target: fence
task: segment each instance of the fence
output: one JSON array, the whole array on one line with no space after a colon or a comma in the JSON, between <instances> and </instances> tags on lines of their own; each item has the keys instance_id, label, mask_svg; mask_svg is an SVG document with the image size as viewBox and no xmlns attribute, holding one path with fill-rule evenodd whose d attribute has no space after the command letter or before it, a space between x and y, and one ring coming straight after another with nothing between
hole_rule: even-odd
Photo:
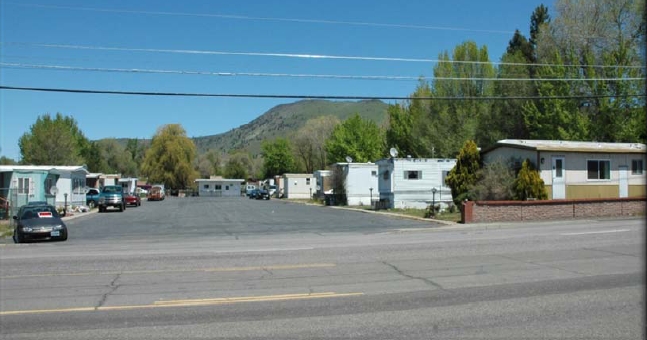
<instances>
[{"instance_id":1,"label":"fence","mask_svg":"<svg viewBox=\"0 0 647 340\"><path fill-rule=\"evenodd\" d=\"M19 208L24 205L32 201L36 200L33 194L20 194L17 188L0 188L0 219L6 220L11 218L17 213ZM55 205L55 196L51 195L46 195L45 198L46 202L51 205Z\"/></svg>"}]
</instances>

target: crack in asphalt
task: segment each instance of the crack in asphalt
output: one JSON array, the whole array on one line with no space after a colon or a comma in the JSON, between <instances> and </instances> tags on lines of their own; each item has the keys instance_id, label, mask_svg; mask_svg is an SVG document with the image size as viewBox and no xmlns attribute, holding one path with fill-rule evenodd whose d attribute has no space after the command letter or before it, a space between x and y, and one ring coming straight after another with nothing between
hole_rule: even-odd
<instances>
[{"instance_id":1,"label":"crack in asphalt","mask_svg":"<svg viewBox=\"0 0 647 340\"><path fill-rule=\"evenodd\" d=\"M620 256L639 257L638 255L622 253L613 251L600 249L594 248L583 248L581 249L587 250L603 252Z\"/></svg>"},{"instance_id":2,"label":"crack in asphalt","mask_svg":"<svg viewBox=\"0 0 647 340\"><path fill-rule=\"evenodd\" d=\"M116 284L116 281L120 279L121 273L117 273L113 280L110 282L109 286L111 289L103 295L95 308L95 310L97 310L105 304L105 302L110 294L114 293L120 286L119 284Z\"/></svg>"},{"instance_id":3,"label":"crack in asphalt","mask_svg":"<svg viewBox=\"0 0 647 340\"><path fill-rule=\"evenodd\" d=\"M402 276L410 279L419 280L429 285L444 291L446 291L446 289L439 284L427 278L410 275L405 273L400 269L396 266L392 264L385 261L382 261L383 264L388 266L395 270L398 274Z\"/></svg>"},{"instance_id":4,"label":"crack in asphalt","mask_svg":"<svg viewBox=\"0 0 647 340\"><path fill-rule=\"evenodd\" d=\"M589 274L563 268L558 266L550 265L543 263L533 262L535 261L522 260L502 255L499 254L498 256L512 261L539 266L542 266L548 268L555 269L579 275L585 275L583 276L589 275Z\"/></svg>"}]
</instances>

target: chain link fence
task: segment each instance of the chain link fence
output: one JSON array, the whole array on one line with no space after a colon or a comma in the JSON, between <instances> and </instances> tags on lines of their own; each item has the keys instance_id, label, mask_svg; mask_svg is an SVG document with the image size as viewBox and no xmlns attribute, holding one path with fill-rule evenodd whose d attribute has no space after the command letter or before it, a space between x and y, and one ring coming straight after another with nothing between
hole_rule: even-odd
<instances>
[{"instance_id":1,"label":"chain link fence","mask_svg":"<svg viewBox=\"0 0 647 340\"><path fill-rule=\"evenodd\" d=\"M16 188L0 188L0 220L12 220L12 217L17 213L19 208L28 203L35 200L34 195L30 194L23 194L18 192L20 191ZM51 195L45 195L46 202L51 205L55 205L55 196Z\"/></svg>"}]
</instances>

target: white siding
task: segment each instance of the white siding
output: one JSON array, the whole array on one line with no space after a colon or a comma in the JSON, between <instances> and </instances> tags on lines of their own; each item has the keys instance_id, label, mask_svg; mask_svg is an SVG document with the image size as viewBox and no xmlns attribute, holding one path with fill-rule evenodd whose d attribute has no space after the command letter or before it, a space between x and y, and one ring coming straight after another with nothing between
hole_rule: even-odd
<instances>
[{"instance_id":1,"label":"white siding","mask_svg":"<svg viewBox=\"0 0 647 340\"><path fill-rule=\"evenodd\" d=\"M376 162L379 166L379 182L380 199L389 199L391 208L426 208L432 201L448 203L452 201L451 192L450 188L443 183L443 171L450 171L456 164L456 159L429 159L405 158L403 159L383 160ZM411 179L405 178L405 172L418 172L419 179ZM434 187L437 191L435 195L431 192ZM383 175L388 171L387 178Z\"/></svg>"},{"instance_id":2,"label":"white siding","mask_svg":"<svg viewBox=\"0 0 647 340\"><path fill-rule=\"evenodd\" d=\"M347 204L351 206L366 205L371 205L371 188L373 189L372 192L373 199L379 199L378 186L378 166L375 164L368 164L364 163L360 164L353 163L343 165L346 177L346 190Z\"/></svg>"},{"instance_id":3,"label":"white siding","mask_svg":"<svg viewBox=\"0 0 647 340\"><path fill-rule=\"evenodd\" d=\"M230 181L216 180L202 180L198 179L196 181L198 188L198 195L201 197L241 197L241 182Z\"/></svg>"},{"instance_id":4,"label":"white siding","mask_svg":"<svg viewBox=\"0 0 647 340\"><path fill-rule=\"evenodd\" d=\"M309 199L312 194L316 193L316 180L312 174L284 174L284 188L285 198L292 199Z\"/></svg>"}]
</instances>

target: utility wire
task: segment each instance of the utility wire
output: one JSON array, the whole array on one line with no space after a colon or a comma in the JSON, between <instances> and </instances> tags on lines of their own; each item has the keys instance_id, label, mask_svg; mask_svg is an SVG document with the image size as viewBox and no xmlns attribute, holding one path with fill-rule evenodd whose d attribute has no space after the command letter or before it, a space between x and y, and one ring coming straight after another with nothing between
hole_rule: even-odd
<instances>
[{"instance_id":1,"label":"utility wire","mask_svg":"<svg viewBox=\"0 0 647 340\"><path fill-rule=\"evenodd\" d=\"M288 53L244 52L219 51L207 50L164 49L140 48L113 47L81 45L59 44L28 43L22 42L0 42L0 45L9 45L35 47L86 50L108 51L131 52L156 53L190 54L199 55L222 55L289 58L316 59L347 60L374 61L411 62L434 63L489 65L527 66L536 67L576 67L580 68L585 67L623 69L640 69L645 66L603 65L556 64L511 63L507 62L477 61L448 60L421 58L391 57L355 56Z\"/></svg>"},{"instance_id":2,"label":"utility wire","mask_svg":"<svg viewBox=\"0 0 647 340\"><path fill-rule=\"evenodd\" d=\"M25 7L44 8L100 12L138 14L173 16L217 18L243 20L268 21L306 23L337 25L346 25L376 27L399 28L410 29L433 30L456 31L502 34L514 34L514 31L473 29L467 28L418 25L402 24L396 24L369 22L345 21L314 19L292 18L266 17L261 17L238 15L215 14L203 13L169 12L159 11L145 11L123 10L103 8L81 7L63 6L21 3L14 3L8 2L7 5L12 5Z\"/></svg>"},{"instance_id":3,"label":"utility wire","mask_svg":"<svg viewBox=\"0 0 647 340\"><path fill-rule=\"evenodd\" d=\"M494 97L420 97L398 96L350 96L328 95L301 95L279 94L254 94L210 93L155 92L133 91L120 91L75 89L51 88L4 86L0 84L0 90L34 91L70 93L89 94L129 95L152 96L171 96L194 97L219 97L242 98L262 98L285 99L327 99L350 100L472 100L476 101L497 100L514 100L569 99L613 98L630 98L647 97L647 94L613 95L558 96L516 96Z\"/></svg>"},{"instance_id":4,"label":"utility wire","mask_svg":"<svg viewBox=\"0 0 647 340\"><path fill-rule=\"evenodd\" d=\"M238 76L257 77L278 77L311 78L346 79L361 80L405 80L409 81L430 80L465 81L555 81L561 82L582 81L645 81L645 78L638 77L632 78L627 77L625 78L499 78L477 77L441 77L409 76L362 75L311 74L275 73L249 72L222 72L179 70L141 69L79 67L59 65L11 63L0 62L0 66L12 68L31 69L40 69L66 71L112 72L121 73L171 74L176 75L192 75L215 76L234 77Z\"/></svg>"}]
</instances>

